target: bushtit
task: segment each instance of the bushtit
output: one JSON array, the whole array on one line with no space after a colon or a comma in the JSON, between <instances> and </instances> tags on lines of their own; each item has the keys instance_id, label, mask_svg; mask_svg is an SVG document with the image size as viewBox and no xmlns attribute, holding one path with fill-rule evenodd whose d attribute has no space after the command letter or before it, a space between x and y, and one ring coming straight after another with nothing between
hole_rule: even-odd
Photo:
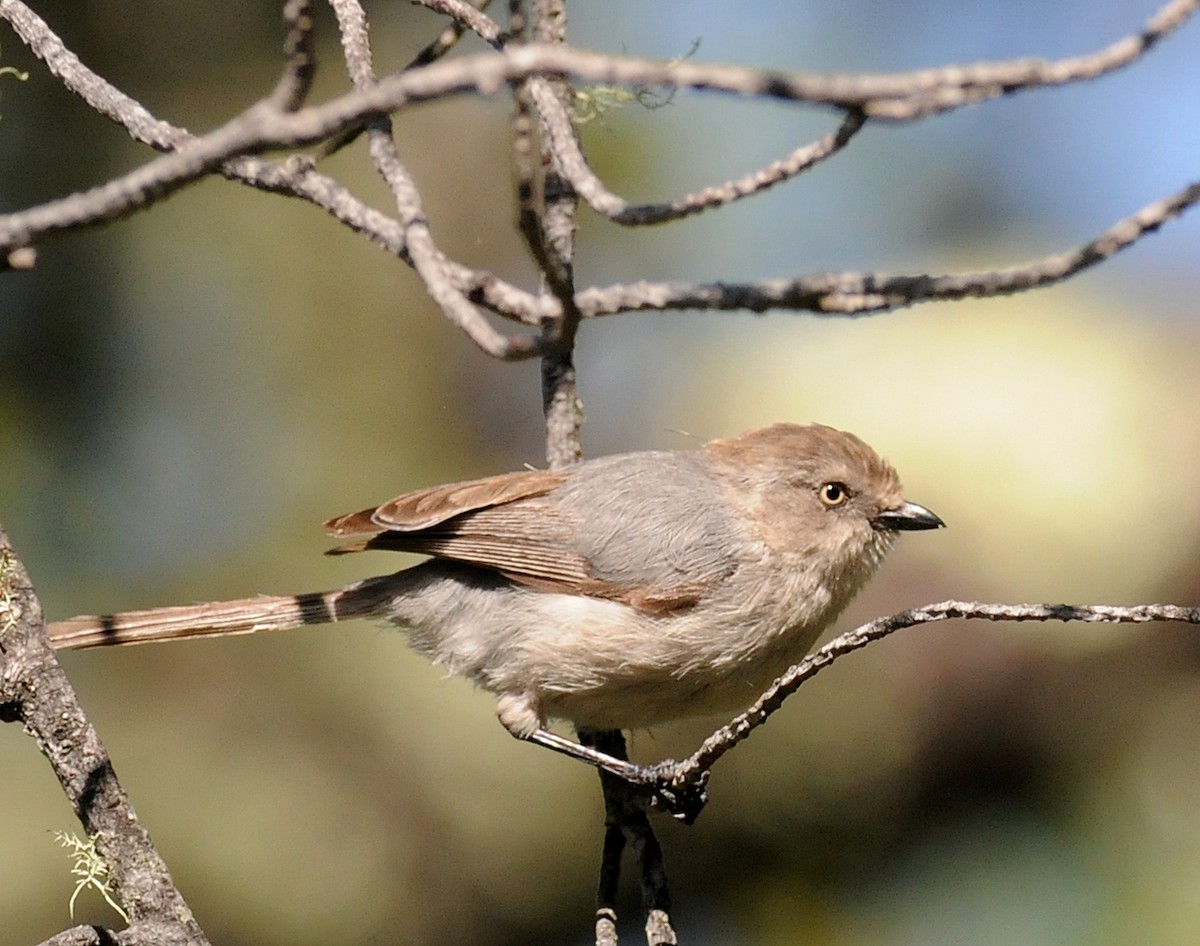
<instances>
[{"instance_id":1,"label":"bushtit","mask_svg":"<svg viewBox=\"0 0 1200 946\"><path fill-rule=\"evenodd\" d=\"M585 461L561 471L528 470L410 492L375 508L332 519L325 527L334 537L367 536L332 550L332 555L378 548L421 553L433 558L409 569L320 594L258 598L69 620L49 627L53 645L65 648L259 631L363 617L383 617L407 629L413 648L497 696L499 720L515 735L526 737L555 717L587 729L629 729L742 708L806 652L877 567L899 531L932 529L944 525L933 512L905 500L894 469L856 436L821 425L777 424L687 451L630 453Z\"/></svg>"}]
</instances>

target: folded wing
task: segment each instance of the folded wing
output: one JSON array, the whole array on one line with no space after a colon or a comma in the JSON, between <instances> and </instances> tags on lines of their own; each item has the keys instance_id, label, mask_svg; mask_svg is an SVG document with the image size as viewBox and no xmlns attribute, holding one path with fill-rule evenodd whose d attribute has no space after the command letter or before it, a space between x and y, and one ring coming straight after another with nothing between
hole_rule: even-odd
<instances>
[{"instance_id":1,"label":"folded wing","mask_svg":"<svg viewBox=\"0 0 1200 946\"><path fill-rule=\"evenodd\" d=\"M332 519L324 526L332 536L365 536L331 550L330 555L376 549L412 552L459 561L495 571L516 583L541 590L618 600L649 613L664 613L694 605L708 585L725 577L733 567L720 557L723 546L710 535L664 528L656 520L658 510L674 504L679 497L647 491L644 463L663 464L663 456L633 454L587 462L562 472L531 470L427 488L403 495L379 506ZM697 491L695 460L685 453L686 465L669 478L667 493L684 492L693 499ZM607 497L598 505L595 496Z\"/></svg>"}]
</instances>

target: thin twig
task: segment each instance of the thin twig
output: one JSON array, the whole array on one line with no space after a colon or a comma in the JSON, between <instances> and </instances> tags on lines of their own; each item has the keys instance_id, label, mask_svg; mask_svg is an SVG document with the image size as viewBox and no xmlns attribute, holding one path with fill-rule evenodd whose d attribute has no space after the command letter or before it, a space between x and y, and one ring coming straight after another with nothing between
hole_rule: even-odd
<instances>
[{"instance_id":1,"label":"thin twig","mask_svg":"<svg viewBox=\"0 0 1200 946\"><path fill-rule=\"evenodd\" d=\"M450 51L467 31L467 26L461 20L455 20L424 48L404 67L404 71L420 68L440 59ZM366 129L365 124L359 124L345 130L323 143L317 150L315 161L324 160L357 140ZM480 0L472 8L482 11L490 4L491 0Z\"/></svg>"},{"instance_id":2,"label":"thin twig","mask_svg":"<svg viewBox=\"0 0 1200 946\"><path fill-rule=\"evenodd\" d=\"M573 192L597 212L622 225L643 226L675 220L764 191L811 168L844 148L863 126L867 117L859 110L851 109L837 130L794 151L790 155L736 179L713 185L671 202L633 205L609 190L590 167L580 147L569 101L549 82L539 77L516 83L517 112L513 125L517 131L517 184L520 228L530 246L534 246L526 193L532 195L532 176L520 161L522 116L529 108L531 97L536 106L560 175L570 182ZM523 36L522 20L511 16L508 34L503 33L495 22L458 0L418 0L421 4L456 17L456 28L470 29L496 49L503 48L506 43ZM547 37L539 36L538 41L547 42Z\"/></svg>"},{"instance_id":3,"label":"thin twig","mask_svg":"<svg viewBox=\"0 0 1200 946\"><path fill-rule=\"evenodd\" d=\"M121 125L137 140L142 141L160 150L169 150L191 137L188 133L156 118L138 102L118 90L104 79L86 67L37 14L18 0L0 0L0 16L10 24L17 35L36 57L45 63L51 73L95 111Z\"/></svg>"},{"instance_id":4,"label":"thin twig","mask_svg":"<svg viewBox=\"0 0 1200 946\"><path fill-rule=\"evenodd\" d=\"M440 59L454 47L468 29L466 23L456 19L410 61L408 68L416 68L431 63ZM491 4L492 0L478 0L473 6L477 10L482 13Z\"/></svg>"},{"instance_id":5,"label":"thin twig","mask_svg":"<svg viewBox=\"0 0 1200 946\"><path fill-rule=\"evenodd\" d=\"M861 110L871 117L903 101L938 99L941 107L947 98L956 96L965 104L1000 94L1092 78L1129 63L1184 21L1200 0L1172 0L1137 37L1129 37L1094 55L1055 63L1021 60L880 76L833 77L775 73L738 67L656 62L599 55L546 44L508 47L502 52L469 56L382 78L375 85L293 113L280 114L259 104L185 148L92 191L0 219L0 252L42 235L114 218L201 177L235 155L314 144L368 118L436 98L469 93L492 94L511 82L537 75L569 77L581 81L702 89ZM7 19L20 6L16 0L0 0L0 15ZM923 113L918 109L903 117L911 119Z\"/></svg>"},{"instance_id":6,"label":"thin twig","mask_svg":"<svg viewBox=\"0 0 1200 946\"><path fill-rule=\"evenodd\" d=\"M488 354L501 359L532 357L540 352L540 342L533 336L507 337L495 329L450 277L445 258L434 241L415 181L401 161L393 138L390 118L382 112L370 118L366 124L370 154L377 169L392 191L405 237L408 254L429 295L448 318ZM344 55L351 80L359 93L369 92L377 86L373 68L366 17L358 0L330 0L341 31Z\"/></svg>"},{"instance_id":7,"label":"thin twig","mask_svg":"<svg viewBox=\"0 0 1200 946\"><path fill-rule=\"evenodd\" d=\"M581 434L582 408L578 397L574 359L575 338L581 315L575 303L574 261L578 198L563 172L561 157L547 129L544 113L541 117L539 141L541 148L541 198L535 225L521 228L543 276L545 286L560 305L559 319L547 324L543 338L545 346L541 369L548 463L552 469L566 467L582 456ZM566 41L566 10L564 0L535 0L534 36L539 42L563 45ZM563 113L574 92L569 82L562 78L551 80L535 77L527 83L532 97L552 98ZM565 133L573 138L573 127Z\"/></svg>"},{"instance_id":8,"label":"thin twig","mask_svg":"<svg viewBox=\"0 0 1200 946\"><path fill-rule=\"evenodd\" d=\"M586 166L573 166L572 182L591 207L618 224L629 226L653 225L676 220L764 192L811 169L841 151L864 126L867 117L861 111L851 110L836 130L795 150L785 157L735 179L707 187L671 202L631 205L617 195L597 189L604 186Z\"/></svg>"},{"instance_id":9,"label":"thin twig","mask_svg":"<svg viewBox=\"0 0 1200 946\"><path fill-rule=\"evenodd\" d=\"M293 111L302 105L310 92L316 69L316 60L313 36L313 20L310 0L287 0L282 8L285 27L285 69L270 98L281 111Z\"/></svg>"},{"instance_id":10,"label":"thin twig","mask_svg":"<svg viewBox=\"0 0 1200 946\"><path fill-rule=\"evenodd\" d=\"M412 0L418 5L451 17L453 21L452 28L460 32L471 32L490 44L495 45L501 33L496 22L482 12L488 3L473 4L460 0Z\"/></svg>"},{"instance_id":11,"label":"thin twig","mask_svg":"<svg viewBox=\"0 0 1200 946\"><path fill-rule=\"evenodd\" d=\"M146 108L86 67L32 11L15 0L0 0L0 15L9 20L18 35L64 85L100 114L123 126L134 138L159 150L170 151L197 140L188 130L155 118ZM336 180L313 169L311 161L293 159L277 162L242 155L222 162L216 171L229 179L272 193L299 198L318 206L353 231L362 234L388 252L410 262L401 223L364 203ZM495 275L446 260L446 274L465 295L503 316L528 325L538 326L552 313L541 310L553 300L541 300Z\"/></svg>"},{"instance_id":12,"label":"thin twig","mask_svg":"<svg viewBox=\"0 0 1200 946\"><path fill-rule=\"evenodd\" d=\"M1004 91L1015 91L1026 78L1032 85L1089 76L1128 61L1103 50L1097 68L1056 67L1006 63L887 76L833 77L779 76L752 70L681 63L663 64L594 55L551 46L533 44L465 58L382 79L374 86L295 113L281 113L260 103L211 133L104 186L0 218L0 255L57 233L118 218L213 171L223 171L230 160L271 148L314 144L356 123L412 103L450 94L495 91L506 83L538 74L570 75L584 80L696 87L854 106L904 94L930 95L949 88L969 89L984 81L1005 82ZM709 308L763 310L776 307L845 314L880 311L925 300L1000 294L1055 282L1106 258L1197 201L1197 184L1152 205L1083 248L1008 270L940 276L883 276L871 274L831 274L745 285L638 284L584 292L575 300L583 316L640 309ZM507 339L490 327L471 303L478 302L528 324L542 324L563 314L553 299L532 299L494 277L439 260L431 247L424 245L425 265L435 288L444 287L444 307L477 334L485 350L505 359L539 355L542 345L534 338ZM1197 0L1177 0L1164 6L1135 44L1140 54L1190 16ZM0 16L28 25L28 10L15 0L0 0ZM366 227L366 214L353 214L343 198L341 214ZM147 133L172 135L142 114ZM306 199L323 189L312 184ZM290 186L276 175L276 187Z\"/></svg>"},{"instance_id":13,"label":"thin twig","mask_svg":"<svg viewBox=\"0 0 1200 946\"><path fill-rule=\"evenodd\" d=\"M862 315L884 312L922 302L1005 295L1060 282L1107 260L1200 202L1200 180L1122 219L1080 247L1007 268L936 275L897 275L878 273L823 273L791 279L768 280L751 283L658 283L642 282L581 290L576 301L585 318L634 311L720 310L762 312L782 309L831 316Z\"/></svg>"},{"instance_id":14,"label":"thin twig","mask_svg":"<svg viewBox=\"0 0 1200 946\"><path fill-rule=\"evenodd\" d=\"M751 707L711 734L693 754L682 760L668 760L648 766L629 763L587 747L579 747L602 757L596 760L558 745L553 748L596 765L602 770L649 789L648 797L688 824L695 819L706 802L707 781L715 763L769 719L800 686L843 656L902 629L954 619L1005 622L1053 621L1095 623L1127 623L1178 622L1200 625L1200 607L1157 604L1126 606L1049 604L999 604L949 600L881 617L837 637L782 674Z\"/></svg>"}]
</instances>

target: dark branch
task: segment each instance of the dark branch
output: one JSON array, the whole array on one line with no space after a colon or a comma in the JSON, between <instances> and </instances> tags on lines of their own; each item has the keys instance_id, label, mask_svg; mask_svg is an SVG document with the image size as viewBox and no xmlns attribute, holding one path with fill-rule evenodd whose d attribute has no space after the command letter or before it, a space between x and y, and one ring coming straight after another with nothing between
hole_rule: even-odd
<instances>
[{"instance_id":1,"label":"dark branch","mask_svg":"<svg viewBox=\"0 0 1200 946\"><path fill-rule=\"evenodd\" d=\"M208 946L208 941L192 915L118 781L107 752L87 718L45 637L41 607L24 569L0 527L0 719L20 722L49 762L88 837L106 863L114 894L131 918L131 927L119 935L122 942L139 943L155 941L183 946ZM85 927L55 937L62 943L102 942L89 938ZM154 935L142 936L150 928Z\"/></svg>"}]
</instances>

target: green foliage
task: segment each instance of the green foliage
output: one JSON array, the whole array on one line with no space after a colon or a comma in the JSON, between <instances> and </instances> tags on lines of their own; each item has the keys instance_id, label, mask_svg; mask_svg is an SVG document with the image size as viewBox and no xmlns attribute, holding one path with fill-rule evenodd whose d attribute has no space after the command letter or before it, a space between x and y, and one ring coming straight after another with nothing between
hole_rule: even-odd
<instances>
[{"instance_id":1,"label":"green foliage","mask_svg":"<svg viewBox=\"0 0 1200 946\"><path fill-rule=\"evenodd\" d=\"M675 89L663 91L644 86L629 88L605 85L578 87L574 94L574 117L577 124L585 124L603 116L610 109L623 107L634 102L649 110L660 108L670 104L675 94ZM693 56L700 46L700 39L696 38L686 53L671 60L671 66Z\"/></svg>"},{"instance_id":2,"label":"green foliage","mask_svg":"<svg viewBox=\"0 0 1200 946\"><path fill-rule=\"evenodd\" d=\"M55 832L54 836L61 846L69 850L74 861L71 872L77 879L75 889L69 901L70 916L74 921L74 908L76 899L82 890L90 887L98 891L109 905L128 923L129 918L125 911L113 900L108 884L108 867L99 853L95 850L94 841L90 839L85 842L76 835L63 832Z\"/></svg>"},{"instance_id":3,"label":"green foliage","mask_svg":"<svg viewBox=\"0 0 1200 946\"><path fill-rule=\"evenodd\" d=\"M13 76L23 82L28 80L29 74L11 66L2 66L0 69L0 76L7 75Z\"/></svg>"}]
</instances>

